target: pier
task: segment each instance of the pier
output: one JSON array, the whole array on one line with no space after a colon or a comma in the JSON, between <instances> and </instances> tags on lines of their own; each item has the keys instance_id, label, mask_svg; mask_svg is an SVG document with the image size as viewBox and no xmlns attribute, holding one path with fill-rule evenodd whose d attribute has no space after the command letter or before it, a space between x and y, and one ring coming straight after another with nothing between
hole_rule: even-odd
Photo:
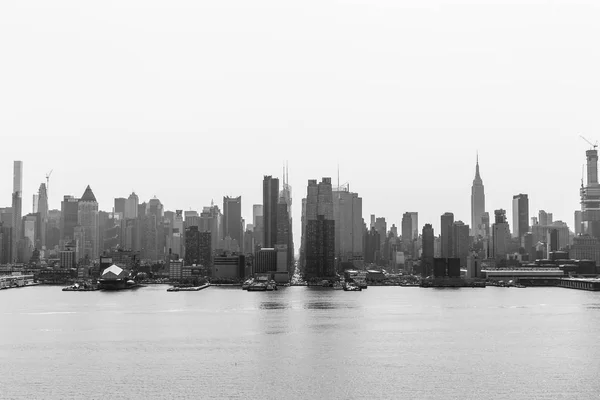
<instances>
[{"instance_id":1,"label":"pier","mask_svg":"<svg viewBox=\"0 0 600 400\"><path fill-rule=\"evenodd\" d=\"M565 278L560 280L558 286L566 288L593 291L600 291L600 278Z\"/></svg>"}]
</instances>

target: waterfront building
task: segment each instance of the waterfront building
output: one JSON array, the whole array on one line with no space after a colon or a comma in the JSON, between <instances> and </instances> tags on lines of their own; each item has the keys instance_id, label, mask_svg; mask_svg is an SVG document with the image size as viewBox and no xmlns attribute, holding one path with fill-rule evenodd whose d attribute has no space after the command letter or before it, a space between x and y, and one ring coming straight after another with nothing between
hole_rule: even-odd
<instances>
[{"instance_id":1,"label":"waterfront building","mask_svg":"<svg viewBox=\"0 0 600 400\"><path fill-rule=\"evenodd\" d=\"M273 272L277 271L277 252L275 248L261 248L255 252L253 264L252 274Z\"/></svg>"},{"instance_id":2,"label":"waterfront building","mask_svg":"<svg viewBox=\"0 0 600 400\"><path fill-rule=\"evenodd\" d=\"M76 252L72 249L67 249L69 250L63 250L59 252L60 266L62 268L67 269L72 268L76 268L77 264L76 256Z\"/></svg>"},{"instance_id":3,"label":"waterfront building","mask_svg":"<svg viewBox=\"0 0 600 400\"><path fill-rule=\"evenodd\" d=\"M422 245L421 268L421 273L423 277L425 277L432 275L433 261L435 257L434 250L434 232L433 228L431 224L425 224L422 231Z\"/></svg>"},{"instance_id":4,"label":"waterfront building","mask_svg":"<svg viewBox=\"0 0 600 400\"><path fill-rule=\"evenodd\" d=\"M279 196L279 179L268 176L264 176L263 183L263 213L264 235L262 243L263 246L269 248L273 248L277 241L277 207Z\"/></svg>"},{"instance_id":5,"label":"waterfront building","mask_svg":"<svg viewBox=\"0 0 600 400\"><path fill-rule=\"evenodd\" d=\"M454 256L453 250L454 248L453 234L454 214L450 212L445 212L441 217L440 233L441 241L441 258L449 258Z\"/></svg>"},{"instance_id":6,"label":"waterfront building","mask_svg":"<svg viewBox=\"0 0 600 400\"><path fill-rule=\"evenodd\" d=\"M223 199L223 239L229 237L236 242L240 248L243 244L243 234L241 208L241 196L233 197L225 196Z\"/></svg>"},{"instance_id":7,"label":"waterfront building","mask_svg":"<svg viewBox=\"0 0 600 400\"><path fill-rule=\"evenodd\" d=\"M245 278L245 255L219 255L214 257L211 275L213 278L224 279L229 279L236 280Z\"/></svg>"},{"instance_id":8,"label":"waterfront building","mask_svg":"<svg viewBox=\"0 0 600 400\"><path fill-rule=\"evenodd\" d=\"M316 180L308 180L306 203L306 254L305 279L321 277L335 277L335 223L333 209L333 195L332 191L331 178L323 178L321 182L317 184Z\"/></svg>"},{"instance_id":9,"label":"waterfront building","mask_svg":"<svg viewBox=\"0 0 600 400\"><path fill-rule=\"evenodd\" d=\"M577 236L573 239L573 243L570 247L569 253L569 257L574 260L591 260L595 261L596 265L600 265L600 241L596 238L590 235L586 234L584 235Z\"/></svg>"},{"instance_id":10,"label":"waterfront building","mask_svg":"<svg viewBox=\"0 0 600 400\"><path fill-rule=\"evenodd\" d=\"M12 228L9 223L3 222L5 221L0 221L0 264L8 264L12 263ZM11 224L12 222L12 216L11 218Z\"/></svg>"},{"instance_id":11,"label":"waterfront building","mask_svg":"<svg viewBox=\"0 0 600 400\"><path fill-rule=\"evenodd\" d=\"M333 206L335 226L335 243L336 255L340 261L346 262L363 257L363 238L364 232L362 216L362 199L357 193L349 192L349 185L344 185L333 190Z\"/></svg>"},{"instance_id":12,"label":"waterfront building","mask_svg":"<svg viewBox=\"0 0 600 400\"><path fill-rule=\"evenodd\" d=\"M78 202L78 224L83 230L83 246L81 249L84 251L78 256L83 257L87 257L91 260L96 260L99 256L99 216L98 203L94 194L89 184Z\"/></svg>"},{"instance_id":13,"label":"waterfront building","mask_svg":"<svg viewBox=\"0 0 600 400\"><path fill-rule=\"evenodd\" d=\"M478 156L477 156L475 177L473 181L471 195L471 235L475 238L481 237L483 238L487 236L483 218L485 211L485 192L483 182L481 178L478 160Z\"/></svg>"},{"instance_id":14,"label":"waterfront building","mask_svg":"<svg viewBox=\"0 0 600 400\"><path fill-rule=\"evenodd\" d=\"M518 238L520 242L523 236L529 231L529 203L527 194L520 194L513 196L512 210L513 212L513 227L512 238Z\"/></svg>"}]
</instances>

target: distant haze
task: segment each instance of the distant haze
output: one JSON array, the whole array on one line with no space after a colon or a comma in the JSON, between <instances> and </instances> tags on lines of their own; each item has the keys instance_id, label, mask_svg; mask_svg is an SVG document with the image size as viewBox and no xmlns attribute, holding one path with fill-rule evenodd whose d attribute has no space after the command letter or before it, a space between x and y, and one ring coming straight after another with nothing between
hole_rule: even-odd
<instances>
[{"instance_id":1,"label":"distant haze","mask_svg":"<svg viewBox=\"0 0 600 400\"><path fill-rule=\"evenodd\" d=\"M24 160L23 212L31 212L31 198L51 169L50 208L59 208L63 194L81 195L90 184L103 210L111 211L114 197L126 197L134 189L143 202L156 195L168 209L200 209L214 200L221 208L223 195L242 196L243 216L251 223L253 203L262 203L262 175L280 176L284 160L289 162L293 199L295 243L299 246L301 198L306 195L306 180L331 176L336 183L338 162L341 180L362 196L365 220L371 212L399 226L404 211L419 211L419 224L432 223L438 235L440 215L448 210L470 225L470 188L475 172L475 156L478 149L488 211L504 207L510 216L512 194L529 193L531 216L544 209L573 227L573 211L579 208L578 192L587 145L578 135L600 140L600 47L599 2L523 1L508 5L501 1L452 2L415 0L313 1L116 1L103 2L61 1L5 1L0 4L0 122L0 206L11 206L13 160Z\"/></svg>"}]
</instances>

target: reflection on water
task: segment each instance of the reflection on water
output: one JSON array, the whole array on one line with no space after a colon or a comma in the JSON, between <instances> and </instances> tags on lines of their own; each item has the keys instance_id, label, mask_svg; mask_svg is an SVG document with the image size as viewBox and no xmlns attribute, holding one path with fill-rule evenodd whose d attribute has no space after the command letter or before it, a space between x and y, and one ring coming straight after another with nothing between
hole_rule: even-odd
<instances>
[{"instance_id":1,"label":"reflection on water","mask_svg":"<svg viewBox=\"0 0 600 400\"><path fill-rule=\"evenodd\" d=\"M261 301L259 308L262 309L271 310L282 309L291 308L290 304L282 303L284 302L267 301L263 301L262 303Z\"/></svg>"}]
</instances>

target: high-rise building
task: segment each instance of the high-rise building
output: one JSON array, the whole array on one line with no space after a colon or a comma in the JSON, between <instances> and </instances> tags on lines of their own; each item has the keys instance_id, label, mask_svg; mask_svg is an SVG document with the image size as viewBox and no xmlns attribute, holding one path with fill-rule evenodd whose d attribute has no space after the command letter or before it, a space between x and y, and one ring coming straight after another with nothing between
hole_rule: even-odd
<instances>
[{"instance_id":1,"label":"high-rise building","mask_svg":"<svg viewBox=\"0 0 600 400\"><path fill-rule=\"evenodd\" d=\"M546 226L550 225L552 224L548 222L548 214L546 211L542 210L541 209L538 213L538 219L537 223L541 225Z\"/></svg>"},{"instance_id":2,"label":"high-rise building","mask_svg":"<svg viewBox=\"0 0 600 400\"><path fill-rule=\"evenodd\" d=\"M591 236L600 240L600 185L598 181L598 152L595 148L586 151L587 165L587 185L584 186L582 181L580 192L583 229L583 233Z\"/></svg>"},{"instance_id":3,"label":"high-rise building","mask_svg":"<svg viewBox=\"0 0 600 400\"><path fill-rule=\"evenodd\" d=\"M273 248L263 248L256 251L254 257L252 270L253 274L260 273L274 272L277 271L277 251Z\"/></svg>"},{"instance_id":4,"label":"high-rise building","mask_svg":"<svg viewBox=\"0 0 600 400\"><path fill-rule=\"evenodd\" d=\"M506 220L506 213L504 209L495 210L495 222L492 227L492 239L490 257L498 260L505 259L508 252L510 237L509 225Z\"/></svg>"},{"instance_id":5,"label":"high-rise building","mask_svg":"<svg viewBox=\"0 0 600 400\"><path fill-rule=\"evenodd\" d=\"M453 233L454 213L447 212L441 216L441 255L442 258L449 258L454 257L453 251L454 247Z\"/></svg>"},{"instance_id":6,"label":"high-rise building","mask_svg":"<svg viewBox=\"0 0 600 400\"><path fill-rule=\"evenodd\" d=\"M185 254L184 263L186 266L197 265L201 264L200 259L200 234L199 230L197 226L192 226L185 229Z\"/></svg>"},{"instance_id":7,"label":"high-rise building","mask_svg":"<svg viewBox=\"0 0 600 400\"><path fill-rule=\"evenodd\" d=\"M413 213L407 212L403 214L401 225L402 225L402 241L404 249L405 254L409 255L414 256L413 250L414 250L413 242L416 238L414 234L413 220L414 222Z\"/></svg>"},{"instance_id":8,"label":"high-rise building","mask_svg":"<svg viewBox=\"0 0 600 400\"><path fill-rule=\"evenodd\" d=\"M362 214L362 198L356 193L350 192L348 185L336 188L338 189L333 191L333 205L335 224L335 243L336 255L343 261L348 261L363 258L363 238L364 232Z\"/></svg>"},{"instance_id":9,"label":"high-rise building","mask_svg":"<svg viewBox=\"0 0 600 400\"><path fill-rule=\"evenodd\" d=\"M581 235L583 232L583 226L582 211L580 210L576 210L574 214L574 229L575 235Z\"/></svg>"},{"instance_id":10,"label":"high-rise building","mask_svg":"<svg viewBox=\"0 0 600 400\"><path fill-rule=\"evenodd\" d=\"M22 235L22 188L23 184L22 180L23 166L23 161L14 161L13 174L13 183L12 206L13 217L12 226L12 253L13 261L24 261L22 260L14 260L17 258L19 242Z\"/></svg>"},{"instance_id":11,"label":"high-rise building","mask_svg":"<svg viewBox=\"0 0 600 400\"><path fill-rule=\"evenodd\" d=\"M279 179L268 176L264 176L263 183L263 215L264 233L263 246L269 248L273 248L277 241L277 207L279 196Z\"/></svg>"},{"instance_id":12,"label":"high-rise building","mask_svg":"<svg viewBox=\"0 0 600 400\"><path fill-rule=\"evenodd\" d=\"M263 204L254 204L253 207L253 223L254 229L253 227L254 246L262 246L264 238L264 227ZM246 249L247 252L253 253L255 249Z\"/></svg>"},{"instance_id":13,"label":"high-rise building","mask_svg":"<svg viewBox=\"0 0 600 400\"><path fill-rule=\"evenodd\" d=\"M521 239L525 233L529 232L529 203L527 194L519 194L514 196L513 197L513 230L512 234L513 238L517 238Z\"/></svg>"},{"instance_id":14,"label":"high-rise building","mask_svg":"<svg viewBox=\"0 0 600 400\"><path fill-rule=\"evenodd\" d=\"M60 226L60 238L63 248L65 243L71 241L75 239L74 234L74 229L78 222L78 204L79 200L69 195L65 195L63 200L61 203Z\"/></svg>"},{"instance_id":15,"label":"high-rise building","mask_svg":"<svg viewBox=\"0 0 600 400\"><path fill-rule=\"evenodd\" d=\"M432 274L434 255L434 241L435 241L433 228L431 224L425 224L422 231L422 249L421 266L422 276L425 277L429 276Z\"/></svg>"},{"instance_id":16,"label":"high-rise building","mask_svg":"<svg viewBox=\"0 0 600 400\"><path fill-rule=\"evenodd\" d=\"M465 224L461 221L458 221L453 224L453 258L460 258L460 265L465 268L467 264L467 258L469 254L470 246L470 231L469 226Z\"/></svg>"},{"instance_id":17,"label":"high-rise building","mask_svg":"<svg viewBox=\"0 0 600 400\"><path fill-rule=\"evenodd\" d=\"M331 178L323 178L319 184L314 180L308 180L306 203L306 255L305 278L309 279L319 277L330 277L335 276L335 223L333 209L333 196L332 191Z\"/></svg>"},{"instance_id":18,"label":"high-rise building","mask_svg":"<svg viewBox=\"0 0 600 400\"><path fill-rule=\"evenodd\" d=\"M223 239L229 237L234 241L236 241L238 247L242 249L243 243L242 216L241 213L241 196L237 197L224 196L223 199L223 224L224 228L223 233Z\"/></svg>"},{"instance_id":19,"label":"high-rise building","mask_svg":"<svg viewBox=\"0 0 600 400\"><path fill-rule=\"evenodd\" d=\"M211 232L211 245L213 252L218 249L222 237L223 227L223 216L217 205L211 204L211 207L204 207L199 217L199 228L200 232ZM196 217L190 216L190 222ZM186 226L188 219L186 215Z\"/></svg>"},{"instance_id":20,"label":"high-rise building","mask_svg":"<svg viewBox=\"0 0 600 400\"><path fill-rule=\"evenodd\" d=\"M483 215L485 212L485 194L483 182L480 175L479 164L477 155L476 171L472 186L471 201L471 235L476 238L480 237L486 237L485 227L483 221Z\"/></svg>"},{"instance_id":21,"label":"high-rise building","mask_svg":"<svg viewBox=\"0 0 600 400\"><path fill-rule=\"evenodd\" d=\"M132 192L128 198L125 204L124 217L126 219L134 219L138 217L138 215L139 197L134 193L136 192Z\"/></svg>"},{"instance_id":22,"label":"high-rise building","mask_svg":"<svg viewBox=\"0 0 600 400\"><path fill-rule=\"evenodd\" d=\"M40 243L42 247L47 247L47 243L46 238L47 234L48 216L49 211L48 204L48 196L46 184L42 183L39 188L38 195L38 211L37 211L40 215Z\"/></svg>"},{"instance_id":23,"label":"high-rise building","mask_svg":"<svg viewBox=\"0 0 600 400\"><path fill-rule=\"evenodd\" d=\"M384 248L385 240L387 237L387 223L385 218L383 217L379 217L375 218L374 226L376 230L379 234L380 240L380 252L383 253Z\"/></svg>"},{"instance_id":24,"label":"high-rise building","mask_svg":"<svg viewBox=\"0 0 600 400\"><path fill-rule=\"evenodd\" d=\"M114 201L114 213L120 213L123 217L125 214L125 212L127 199L122 197L120 198L115 198Z\"/></svg>"},{"instance_id":25,"label":"high-rise building","mask_svg":"<svg viewBox=\"0 0 600 400\"><path fill-rule=\"evenodd\" d=\"M290 217L288 213L288 208L287 204L284 199L280 198L280 202L277 206L278 215L277 213L277 239L275 248L278 250L278 255L279 265L282 261L287 267L289 262L288 246L290 246ZM282 260L283 255L281 253L281 246L286 246L285 260Z\"/></svg>"},{"instance_id":26,"label":"high-rise building","mask_svg":"<svg viewBox=\"0 0 600 400\"><path fill-rule=\"evenodd\" d=\"M98 203L94 194L90 186L88 185L84 193L78 202L78 224L83 230L83 240L84 242L82 247L83 253L79 255L80 259L86 256L93 261L99 257L99 216Z\"/></svg>"},{"instance_id":27,"label":"high-rise building","mask_svg":"<svg viewBox=\"0 0 600 400\"><path fill-rule=\"evenodd\" d=\"M277 242L280 250L282 245L286 245L286 262L287 270L290 276L294 274L295 263L294 260L293 219L292 214L292 188L289 184L288 171L287 166L284 167L282 191L279 194L279 199L277 221L278 230L277 235ZM283 257L279 251L278 257ZM285 210L281 208L283 204L285 206Z\"/></svg>"}]
</instances>

